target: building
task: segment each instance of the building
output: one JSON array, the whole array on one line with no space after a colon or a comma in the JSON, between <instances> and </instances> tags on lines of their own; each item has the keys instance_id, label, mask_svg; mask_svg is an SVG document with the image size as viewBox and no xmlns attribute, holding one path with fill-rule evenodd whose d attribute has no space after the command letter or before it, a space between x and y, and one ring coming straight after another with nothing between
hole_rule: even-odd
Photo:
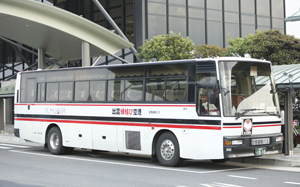
<instances>
[{"instance_id":1,"label":"building","mask_svg":"<svg viewBox=\"0 0 300 187\"><path fill-rule=\"evenodd\" d=\"M170 30L177 34L179 33L183 36L189 36L196 45L203 44L218 45L222 47L226 47L229 34L231 38L242 37L255 32L255 30L275 29L279 29L286 34L286 29L284 20L285 16L285 0L112 0L98 0L125 35L137 48L142 45L146 39L150 40L154 36L162 34L167 34ZM15 78L16 72L26 69L36 69L37 56L29 52L12 45L0 38L0 82ZM37 0L43 3L63 9L81 16L110 30L115 32L113 28L95 5L92 0ZM116 55L130 62L136 62L138 61L129 49L124 49L116 53ZM121 63L123 62L111 56L100 58L98 64ZM72 67L81 66L81 59L59 64L59 67ZM37 52L37 50L28 46L23 46L30 50ZM92 59L91 64L96 60Z\"/></svg>"},{"instance_id":2,"label":"building","mask_svg":"<svg viewBox=\"0 0 300 187\"><path fill-rule=\"evenodd\" d=\"M112 1L108 0L98 0L106 10L125 35L137 48L142 45L146 39L150 39L154 36L167 33L172 31L178 34L180 32L182 36L188 36L194 41L195 45L204 44L218 45L224 47L228 46L227 41L229 35L233 38L242 37L251 33L255 33L255 29L262 30L272 28L279 29L285 34L285 0L116 0ZM0 39L0 79L5 80L18 71L26 68L35 62L37 57L25 51L21 51L24 57L28 59L27 64L22 59L22 55L16 52L17 48L13 47ZM113 31L113 29L91 0L38 0L44 3L61 8L81 16ZM131 62L137 61L130 50L126 49L118 52L117 55ZM123 63L112 57L105 57L99 60L105 63ZM80 66L80 58L79 60L68 64L70 66Z\"/></svg>"}]
</instances>

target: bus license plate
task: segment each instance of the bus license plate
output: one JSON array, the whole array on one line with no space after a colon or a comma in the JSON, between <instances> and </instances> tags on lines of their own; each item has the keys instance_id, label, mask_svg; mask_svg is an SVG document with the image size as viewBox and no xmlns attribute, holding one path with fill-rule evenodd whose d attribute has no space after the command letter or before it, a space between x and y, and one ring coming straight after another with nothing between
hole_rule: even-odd
<instances>
[{"instance_id":1,"label":"bus license plate","mask_svg":"<svg viewBox=\"0 0 300 187\"><path fill-rule=\"evenodd\" d=\"M264 147L260 148L255 148L255 156L261 156L266 154L266 148Z\"/></svg>"},{"instance_id":2,"label":"bus license plate","mask_svg":"<svg viewBox=\"0 0 300 187\"><path fill-rule=\"evenodd\" d=\"M251 141L251 145L265 145L270 143L270 138L262 138L260 139L252 139Z\"/></svg>"}]
</instances>

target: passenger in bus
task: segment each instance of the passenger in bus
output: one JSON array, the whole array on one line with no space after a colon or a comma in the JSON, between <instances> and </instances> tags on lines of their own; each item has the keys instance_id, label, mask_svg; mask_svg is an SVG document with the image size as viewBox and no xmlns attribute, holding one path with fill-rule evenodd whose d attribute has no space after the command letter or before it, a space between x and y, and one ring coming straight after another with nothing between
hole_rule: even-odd
<instances>
[{"instance_id":1,"label":"passenger in bus","mask_svg":"<svg viewBox=\"0 0 300 187\"><path fill-rule=\"evenodd\" d=\"M55 92L52 92L49 98L49 101L58 101L58 91L53 91Z\"/></svg>"},{"instance_id":2,"label":"passenger in bus","mask_svg":"<svg viewBox=\"0 0 300 187\"><path fill-rule=\"evenodd\" d=\"M96 99L96 101L103 101L104 99L104 91L97 91L95 95Z\"/></svg>"},{"instance_id":3,"label":"passenger in bus","mask_svg":"<svg viewBox=\"0 0 300 187\"><path fill-rule=\"evenodd\" d=\"M72 91L68 91L67 95L65 99L65 100L70 101L74 100L73 99L72 95Z\"/></svg>"},{"instance_id":4,"label":"passenger in bus","mask_svg":"<svg viewBox=\"0 0 300 187\"><path fill-rule=\"evenodd\" d=\"M88 99L88 95L86 91L83 91L81 92L80 101L87 101Z\"/></svg>"}]
</instances>

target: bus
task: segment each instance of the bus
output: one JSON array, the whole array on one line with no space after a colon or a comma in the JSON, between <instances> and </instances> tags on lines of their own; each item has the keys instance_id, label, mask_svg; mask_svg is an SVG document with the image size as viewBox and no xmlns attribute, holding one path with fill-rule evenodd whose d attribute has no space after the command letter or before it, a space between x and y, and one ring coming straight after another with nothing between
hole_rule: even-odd
<instances>
[{"instance_id":1,"label":"bus","mask_svg":"<svg viewBox=\"0 0 300 187\"><path fill-rule=\"evenodd\" d=\"M185 159L201 160L208 159L214 162L224 162L231 158L250 157L279 153L282 151L283 136L281 132L281 120L278 97L271 65L269 61L237 57L217 57L215 58L200 58L184 60L97 66L48 70L26 71L18 73L15 90L15 121L14 128L15 136L45 145L53 155L70 154L74 148L79 148L133 154L148 155L158 160L161 166L178 166Z\"/></svg>"}]
</instances>

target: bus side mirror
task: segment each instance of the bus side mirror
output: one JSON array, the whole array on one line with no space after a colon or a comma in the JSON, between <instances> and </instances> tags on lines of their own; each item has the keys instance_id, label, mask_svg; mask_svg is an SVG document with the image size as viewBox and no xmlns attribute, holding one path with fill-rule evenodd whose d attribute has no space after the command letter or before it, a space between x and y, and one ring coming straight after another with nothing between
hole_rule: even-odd
<instances>
[{"instance_id":1,"label":"bus side mirror","mask_svg":"<svg viewBox=\"0 0 300 187\"><path fill-rule=\"evenodd\" d=\"M208 94L208 102L211 104L215 104L216 102L216 94L212 89Z\"/></svg>"}]
</instances>

